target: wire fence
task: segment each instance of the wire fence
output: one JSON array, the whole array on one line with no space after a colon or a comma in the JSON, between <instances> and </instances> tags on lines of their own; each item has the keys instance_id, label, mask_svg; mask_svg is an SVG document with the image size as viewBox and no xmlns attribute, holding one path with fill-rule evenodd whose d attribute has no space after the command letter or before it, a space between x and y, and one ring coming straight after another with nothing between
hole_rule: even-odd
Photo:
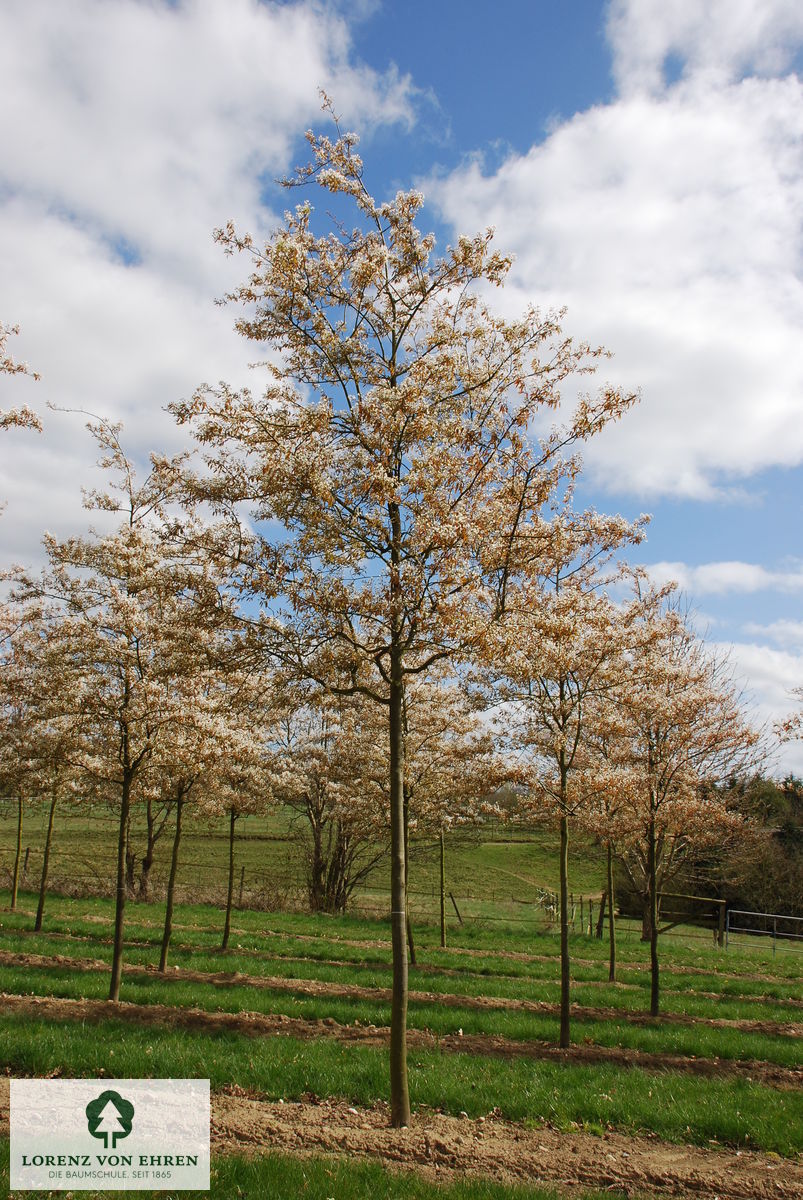
<instances>
[{"instance_id":1,"label":"wire fence","mask_svg":"<svg viewBox=\"0 0 803 1200\"><path fill-rule=\"evenodd\" d=\"M275 831L254 820L249 831L238 831L234 900L236 907L261 911L306 910L309 897L300 860L288 853L288 831ZM116 821L111 811L99 809L61 815L61 838L51 860L49 891L68 896L113 896L116 849ZM449 922L498 928L508 924L540 930L556 930L560 923L560 899L556 892L527 881L504 883L479 875L452 879L446 900ZM712 916L705 910L696 914L664 913L675 921L661 929L661 939L744 949L800 952L803 947L803 917L729 909L720 919L720 901L710 900ZM175 896L177 903L225 904L228 876L228 837L221 829L198 829L187 841ZM607 937L609 919L607 911L600 920L600 895L569 894L568 921L573 937ZM40 821L27 825L20 864L19 886L24 890L38 890L43 858L43 832ZM390 888L378 871L349 898L349 909L356 914L384 917L390 909ZM422 885L412 879L408 894L412 922L438 923L440 915L440 888L436 885ZM0 842L0 888L11 889L16 844L7 818ZM163 900L167 882L167 862L164 850L154 863L145 899ZM642 940L641 922L635 915L615 914L621 939ZM172 835L166 831L162 842L167 843ZM427 847L418 847L426 859Z\"/></svg>"}]
</instances>

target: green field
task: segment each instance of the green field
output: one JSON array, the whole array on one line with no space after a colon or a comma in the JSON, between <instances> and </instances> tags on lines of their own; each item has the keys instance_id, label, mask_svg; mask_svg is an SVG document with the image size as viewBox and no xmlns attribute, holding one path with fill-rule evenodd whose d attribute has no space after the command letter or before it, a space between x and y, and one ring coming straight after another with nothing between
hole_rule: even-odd
<instances>
[{"instance_id":1,"label":"green field","mask_svg":"<svg viewBox=\"0 0 803 1200\"><path fill-rule=\"evenodd\" d=\"M572 1051L557 1055L559 982L555 915L537 901L557 886L557 842L550 832L489 829L447 842L448 882L464 922L450 905L447 949L440 948L437 924L437 859L429 844L413 842L409 880L418 961L410 970L410 1088L415 1111L482 1121L488 1114L512 1129L561 1131L566 1137L654 1137L663 1146L754 1150L787 1163L803 1152L803 989L799 952L773 953L768 940L718 951L706 929L678 929L662 940L662 1017L649 1020L649 960L637 922L621 920L617 983L607 982L607 943L589 934L588 900L598 904L604 865L599 849L584 842L572 846ZM44 827L42 812L28 812L22 841L29 859L16 911L9 911L9 892L0 893L0 1056L6 1075L209 1077L214 1096L240 1091L265 1103L344 1103L350 1112L369 1113L389 1094L386 1034L391 980L386 864L379 867L346 916L312 916L303 912L303 886L287 820L278 814L238 822L237 885L242 885L227 952L219 950L228 842L226 822L188 827L168 974L157 973L170 829L158 844L151 900L127 903L125 968L119 1009L107 1004L112 933L113 814L65 812L57 824L51 892L41 933L32 930ZM345 1197L389 1196L545 1199L564 1192L459 1174L436 1186L424 1172L381 1178L376 1163L297 1155L281 1145L255 1157L230 1150L214 1158L212 1196ZM0 820L0 879L9 880L15 815L6 809ZM605 1195L641 1194L630 1185L603 1189ZM603 1195L575 1184L571 1197Z\"/></svg>"},{"instance_id":2,"label":"green field","mask_svg":"<svg viewBox=\"0 0 803 1200\"><path fill-rule=\"evenodd\" d=\"M756 975L756 955L694 945L667 947L664 957L665 1019L645 1020L649 991L646 948L634 938L622 947L619 983L608 985L605 943L577 933L572 939L575 1058L549 1057L558 1034L557 938L553 931L500 921L473 921L451 931L451 946L441 950L434 925L418 925L418 966L411 969L409 1015L411 1096L415 1108L480 1119L489 1112L525 1128L657 1136L670 1144L750 1148L788 1158L803 1152L800 1033L803 993L797 956L763 960ZM168 976L156 973L162 912L159 903L129 903L122 1011L106 1005L112 910L109 899L51 897L44 931L31 930L35 895L23 892L16 913L8 911L8 894L2 896L0 1043L4 1069L14 1075L209 1077L213 1091L235 1087L271 1102L333 1096L366 1111L388 1094L387 1055L381 1032L389 1020L390 951L388 923L367 917L316 918L297 913L236 912L229 951L219 951L220 911L200 904L180 908ZM254 1161L217 1159L214 1195L259 1195L257 1176L288 1197L306 1170L306 1195L329 1197L330 1167L280 1154ZM335 1160L339 1196L430 1194L426 1180L405 1178L408 1191L375 1192L371 1165L352 1170ZM512 1192L474 1181L455 1185L456 1196L547 1196L549 1191ZM53 998L54 1008L40 1015L23 1007L32 997ZM275 1021L296 1022L279 1038Z\"/></svg>"}]
</instances>

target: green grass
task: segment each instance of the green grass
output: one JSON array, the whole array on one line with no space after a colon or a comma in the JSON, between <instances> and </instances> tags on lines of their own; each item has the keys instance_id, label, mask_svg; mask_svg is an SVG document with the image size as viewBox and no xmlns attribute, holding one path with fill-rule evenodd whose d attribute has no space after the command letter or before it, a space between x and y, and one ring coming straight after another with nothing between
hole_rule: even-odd
<instances>
[{"instance_id":1,"label":"green grass","mask_svg":"<svg viewBox=\"0 0 803 1200\"><path fill-rule=\"evenodd\" d=\"M302 1196L307 1200L376 1200L565 1200L565 1195L550 1188L506 1185L471 1177L451 1184L428 1182L415 1173L394 1171L383 1164L350 1160L338 1157L296 1157L272 1152L256 1158L247 1158L239 1155L212 1157L209 1200L297 1200ZM144 1200L174 1200L197 1197L197 1192L174 1191L140 1192L136 1194ZM9 1188L8 1139L0 1140L0 1190ZM608 1200L622 1196L621 1192L599 1191L572 1192L573 1200ZM30 1198L61 1197L63 1192L28 1191L23 1194ZM87 1200L108 1200L109 1191L79 1193Z\"/></svg>"},{"instance_id":2,"label":"green grass","mask_svg":"<svg viewBox=\"0 0 803 1200\"><path fill-rule=\"evenodd\" d=\"M125 975L120 998L142 1005L159 1004L235 1013L244 1010L267 1014L285 1014L312 1020L331 1018L342 1024L389 1025L390 1009L388 1002L336 996L316 996L259 988L244 988L242 984L217 984ZM702 1025L631 1025L625 1020L597 1020L575 1016L572 1024L574 1041L605 1047L621 1047L650 1052L725 1059L762 1060L793 1068L802 1064L798 1041L791 1038ZM456 1033L504 1036L516 1040L558 1041L558 1015L498 1009L486 1010L441 1005L412 1000L407 1011L410 1029L425 1029L442 1036ZM96 970L75 971L57 967L0 967L0 977L4 991L72 998L107 999L108 975Z\"/></svg>"},{"instance_id":3,"label":"green grass","mask_svg":"<svg viewBox=\"0 0 803 1200\"><path fill-rule=\"evenodd\" d=\"M469 1054L445 1054L436 1049L410 1051L411 1102L449 1112L480 1116L496 1109L511 1120L548 1121L566 1130L574 1126L610 1127L635 1133L650 1131L671 1141L751 1146L789 1156L803 1150L803 1096L777 1091L743 1079L702 1079L673 1072L621 1071L614 1067L480 1058ZM58 1067L64 1076L209 1078L213 1088L232 1082L273 1099L297 1099L309 1093L340 1097L365 1106L388 1095L387 1052L325 1038L305 1043L289 1037L254 1039L226 1032L206 1033L133 1027L114 1019L86 1027L75 1023L1 1014L0 1039L6 1064L14 1074L43 1075Z\"/></svg>"}]
</instances>

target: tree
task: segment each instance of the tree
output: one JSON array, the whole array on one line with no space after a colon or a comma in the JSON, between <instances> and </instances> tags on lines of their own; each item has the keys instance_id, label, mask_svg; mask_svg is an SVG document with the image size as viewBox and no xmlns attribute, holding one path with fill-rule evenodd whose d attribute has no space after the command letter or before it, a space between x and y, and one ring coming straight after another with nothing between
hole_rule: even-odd
<instances>
[{"instance_id":1,"label":"tree","mask_svg":"<svg viewBox=\"0 0 803 1200\"><path fill-rule=\"evenodd\" d=\"M19 333L19 326L7 326L0 323L0 374L26 374L37 380L41 377L30 369L26 363L15 361L9 352L7 346L9 337ZM42 427L41 422L37 414L26 406L8 410L0 410L0 429L15 427L26 428L41 431Z\"/></svg>"},{"instance_id":2,"label":"tree","mask_svg":"<svg viewBox=\"0 0 803 1200\"><path fill-rule=\"evenodd\" d=\"M490 657L501 664L505 677L498 694L513 707L519 722L519 740L529 761L530 814L557 820L560 834L560 950L561 964L560 1047L570 1045L569 877L568 856L570 821L588 802L582 770L588 737L587 712L610 690L617 653L633 617L610 602L605 591L621 572L602 570L614 551L627 541L639 540L642 527L592 512L576 514L568 512L557 517L533 539L532 552L512 590L506 619L498 624Z\"/></svg>"},{"instance_id":3,"label":"tree","mask_svg":"<svg viewBox=\"0 0 803 1200\"><path fill-rule=\"evenodd\" d=\"M171 541L166 511L177 463L170 473L155 467L141 484L120 444L120 426L96 419L88 426L101 450L100 465L112 474L110 490L84 493L86 507L124 516L117 530L60 541L46 534L44 542L49 564L40 578L20 574L16 593L22 601L43 597L60 609L55 649L84 690L83 728L75 750L80 767L96 788L114 796L119 807L114 942L109 1000L118 1001L121 980L126 879L127 832L135 786L167 729L183 721L186 690L175 685L203 655L210 629L201 614L218 612L216 581L204 567L179 554Z\"/></svg>"},{"instance_id":4,"label":"tree","mask_svg":"<svg viewBox=\"0 0 803 1200\"><path fill-rule=\"evenodd\" d=\"M660 593L648 594L625 660L629 671L615 693L622 726L615 753L617 762L632 774L627 794L631 806L624 819L628 827L618 851L632 882L645 897L648 920L651 968L650 1014L658 1015L660 990L658 949L659 893L684 858L695 848L720 841L740 820L728 804L724 784L730 776L747 770L760 753L759 737L743 717L741 696L729 673L727 662L709 653L691 629L686 616L674 602L666 606Z\"/></svg>"},{"instance_id":5,"label":"tree","mask_svg":"<svg viewBox=\"0 0 803 1200\"><path fill-rule=\"evenodd\" d=\"M406 823L419 838L436 837L438 845L440 872L440 921L441 947L446 945L446 893L445 850L446 834L454 829L478 825L490 815L497 815L492 794L516 779L509 761L497 753L495 729L469 701L465 691L441 670L433 679L412 681L405 697L405 798Z\"/></svg>"},{"instance_id":6,"label":"tree","mask_svg":"<svg viewBox=\"0 0 803 1200\"><path fill-rule=\"evenodd\" d=\"M387 853L384 836L388 821L387 802L381 786L381 769L376 768L388 730L378 718L377 706L361 695L341 696L293 687L285 700L286 709L279 726L273 754L277 797L295 817L295 834L304 866L309 907L312 912L343 913L355 888L363 883Z\"/></svg>"},{"instance_id":7,"label":"tree","mask_svg":"<svg viewBox=\"0 0 803 1200\"><path fill-rule=\"evenodd\" d=\"M354 134L330 138L309 134L313 160L286 183L291 187L315 184L353 214L354 226L316 235L311 204L301 203L263 247L230 225L216 234L226 253L243 252L250 258L250 277L226 298L248 308L236 328L271 352L265 395L204 387L188 402L173 406L179 422L190 422L206 452L206 475L187 479L188 490L231 521L241 590L263 604L258 631L268 652L299 675L317 680L322 649L337 663L340 694L360 692L385 710L388 724L393 972L391 1019L391 1123L401 1127L410 1121L406 1051L407 980L404 809L404 699L406 685L441 661L470 654L486 625L504 609L507 580L521 531L579 466L570 451L634 400L611 388L579 401L568 426L535 441L529 434L560 401L563 381L593 369L601 353L562 335L558 316L530 310L517 322L493 315L479 292L502 283L511 261L493 251L491 233L465 238L436 258L434 236L421 234L415 223L424 198L412 191L380 204L367 192ZM249 538L241 527L240 508L249 504L256 531Z\"/></svg>"}]
</instances>

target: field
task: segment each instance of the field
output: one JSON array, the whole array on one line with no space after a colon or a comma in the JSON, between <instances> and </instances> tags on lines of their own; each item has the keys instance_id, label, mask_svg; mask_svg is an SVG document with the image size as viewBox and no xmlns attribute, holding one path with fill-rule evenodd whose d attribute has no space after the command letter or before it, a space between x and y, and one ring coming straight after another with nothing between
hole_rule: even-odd
<instances>
[{"instance_id":1,"label":"field","mask_svg":"<svg viewBox=\"0 0 803 1200\"><path fill-rule=\"evenodd\" d=\"M533 906L511 920L503 888L462 925L451 913L449 948L441 950L435 924L417 923L418 966L411 968L410 1063L414 1124L409 1131L390 1131L386 1106L390 968L389 926L371 915L330 918L243 909L235 913L230 950L219 952L221 912L208 904L183 905L178 912L168 976L156 972L163 912L160 903L131 903L127 909L126 965L120 1006L106 1003L113 908L108 898L49 897L44 931L32 933L35 894L23 891L14 913L2 893L0 1056L7 1075L209 1077L213 1093L213 1188L215 1197L487 1197L617 1196L788 1197L803 1195L802 989L799 954L713 949L710 936L675 937L663 947L663 1017L645 1018L649 995L648 957L633 928L624 926L618 983L607 983L606 944L578 930L573 936L573 1043L569 1051L557 1050L558 937ZM493 848L463 847L474 876L480 859L544 886L549 847L527 844ZM0 1092L0 1120L7 1123L8 1090ZM454 885L465 894L469 882L457 874Z\"/></svg>"}]
</instances>

